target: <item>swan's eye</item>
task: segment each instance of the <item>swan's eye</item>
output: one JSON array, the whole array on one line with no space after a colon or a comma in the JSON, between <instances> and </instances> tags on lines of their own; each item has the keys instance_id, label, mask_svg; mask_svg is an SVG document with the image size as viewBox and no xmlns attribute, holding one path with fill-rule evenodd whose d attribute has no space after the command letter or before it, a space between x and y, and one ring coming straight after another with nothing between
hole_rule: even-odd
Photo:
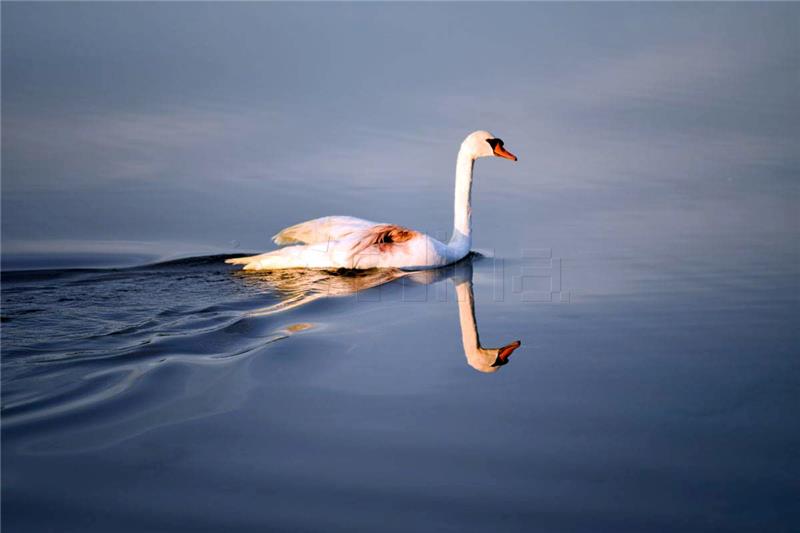
<instances>
[{"instance_id":1,"label":"swan's eye","mask_svg":"<svg viewBox=\"0 0 800 533\"><path fill-rule=\"evenodd\" d=\"M488 139L486 140L490 145L493 150L495 150L498 145L502 147L504 143L503 143L502 139L496 138L491 138L493 139Z\"/></svg>"}]
</instances>

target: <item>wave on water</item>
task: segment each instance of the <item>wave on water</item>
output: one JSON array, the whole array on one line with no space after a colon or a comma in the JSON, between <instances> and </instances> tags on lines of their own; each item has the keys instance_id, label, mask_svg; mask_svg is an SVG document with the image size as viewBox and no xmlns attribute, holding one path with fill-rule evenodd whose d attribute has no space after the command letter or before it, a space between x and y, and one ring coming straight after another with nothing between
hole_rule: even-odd
<instances>
[{"instance_id":1,"label":"wave on water","mask_svg":"<svg viewBox=\"0 0 800 533\"><path fill-rule=\"evenodd\" d=\"M307 310L305 306L319 299L360 293L407 277L417 284L434 282L447 275L446 271L408 272L397 270L343 271L288 270L269 272L244 272L223 262L232 255L212 255L179 259L126 268L74 268L4 271L2 275L2 412L5 430L34 426L39 422L77 413L130 392L136 383L141 387L146 375L165 364L190 365L229 364L268 349L271 345L317 328L320 323L332 320L332 306L347 304L328 303L322 314ZM168 388L151 396L169 398Z\"/></svg>"}]
</instances>

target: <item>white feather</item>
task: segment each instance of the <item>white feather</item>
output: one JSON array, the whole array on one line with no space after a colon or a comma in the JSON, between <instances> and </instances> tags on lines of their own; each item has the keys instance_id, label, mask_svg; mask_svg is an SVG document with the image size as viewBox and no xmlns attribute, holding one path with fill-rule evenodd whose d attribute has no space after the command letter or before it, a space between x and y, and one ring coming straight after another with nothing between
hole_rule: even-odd
<instances>
[{"instance_id":1,"label":"white feather","mask_svg":"<svg viewBox=\"0 0 800 533\"><path fill-rule=\"evenodd\" d=\"M478 131L469 135L461 145L457 158L454 212L454 229L450 241L446 244L422 233L395 225L381 224L350 216L330 216L299 223L284 229L272 238L277 245L292 245L277 250L254 256L228 259L226 263L244 265L244 270L268 270L293 268L348 269L389 268L418 269L438 267L458 261L469 253L471 245L471 193L473 169L475 158L498 155L494 145L486 141L496 139L488 131ZM516 159L506 151L503 157Z\"/></svg>"}]
</instances>

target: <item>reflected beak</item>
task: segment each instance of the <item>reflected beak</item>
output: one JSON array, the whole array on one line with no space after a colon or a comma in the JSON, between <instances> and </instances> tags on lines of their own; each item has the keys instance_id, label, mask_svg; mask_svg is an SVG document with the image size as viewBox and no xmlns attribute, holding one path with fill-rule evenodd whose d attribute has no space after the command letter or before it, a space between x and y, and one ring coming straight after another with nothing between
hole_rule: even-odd
<instances>
[{"instance_id":1,"label":"reflected beak","mask_svg":"<svg viewBox=\"0 0 800 533\"><path fill-rule=\"evenodd\" d=\"M499 352L497 358L501 365L507 363L510 356L516 349L520 347L521 343L519 340L517 340L499 349Z\"/></svg>"},{"instance_id":2,"label":"reflected beak","mask_svg":"<svg viewBox=\"0 0 800 533\"><path fill-rule=\"evenodd\" d=\"M502 144L497 144L494 148L493 152L496 156L508 159L513 161L517 161L517 157L513 154L505 149Z\"/></svg>"}]
</instances>

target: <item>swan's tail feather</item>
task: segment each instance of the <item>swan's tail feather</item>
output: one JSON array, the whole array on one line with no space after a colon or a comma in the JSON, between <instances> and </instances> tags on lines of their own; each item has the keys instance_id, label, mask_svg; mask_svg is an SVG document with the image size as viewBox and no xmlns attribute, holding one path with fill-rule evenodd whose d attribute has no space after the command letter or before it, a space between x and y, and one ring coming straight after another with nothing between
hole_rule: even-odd
<instances>
[{"instance_id":1,"label":"swan's tail feather","mask_svg":"<svg viewBox=\"0 0 800 533\"><path fill-rule=\"evenodd\" d=\"M307 254L308 246L302 245L288 247L257 255L251 256L227 259L225 262L229 264L240 265L244 265L243 270L272 270L292 268L311 268L318 267L318 265L311 264L310 259L315 257Z\"/></svg>"},{"instance_id":2,"label":"swan's tail feather","mask_svg":"<svg viewBox=\"0 0 800 533\"><path fill-rule=\"evenodd\" d=\"M231 258L225 260L225 264L243 265L253 261L256 256L251 256L247 257L243 257Z\"/></svg>"},{"instance_id":3,"label":"swan's tail feather","mask_svg":"<svg viewBox=\"0 0 800 533\"><path fill-rule=\"evenodd\" d=\"M281 252L284 250L276 250L278 251L251 256L227 259L224 263L236 265L244 265L243 270L257 270L269 268L267 265L278 263L280 258L276 256L275 252ZM282 268L276 265L271 268Z\"/></svg>"}]
</instances>

